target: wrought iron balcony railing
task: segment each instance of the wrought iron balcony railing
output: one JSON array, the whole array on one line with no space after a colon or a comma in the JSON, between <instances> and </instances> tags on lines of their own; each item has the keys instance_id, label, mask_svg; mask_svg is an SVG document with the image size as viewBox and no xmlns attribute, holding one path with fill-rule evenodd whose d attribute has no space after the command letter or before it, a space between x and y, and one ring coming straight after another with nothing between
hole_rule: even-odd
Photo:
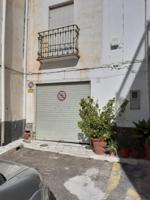
<instances>
[{"instance_id":1,"label":"wrought iron balcony railing","mask_svg":"<svg viewBox=\"0 0 150 200\"><path fill-rule=\"evenodd\" d=\"M38 60L41 60L55 58L65 56L75 55L78 56L78 43L79 33L79 29L77 25L69 25L71 26L67 26L54 29L41 32L38 33L38 43L39 47L38 54Z\"/></svg>"}]
</instances>

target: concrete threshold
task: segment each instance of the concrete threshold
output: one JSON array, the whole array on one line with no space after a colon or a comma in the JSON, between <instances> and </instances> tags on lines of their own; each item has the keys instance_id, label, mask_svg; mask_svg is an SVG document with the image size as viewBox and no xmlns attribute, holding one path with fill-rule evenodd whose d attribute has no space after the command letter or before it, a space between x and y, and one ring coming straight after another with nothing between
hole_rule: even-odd
<instances>
[{"instance_id":1,"label":"concrete threshold","mask_svg":"<svg viewBox=\"0 0 150 200\"><path fill-rule=\"evenodd\" d=\"M62 154L78 157L80 157L92 159L104 161L121 163L125 163L135 165L141 164L148 165L150 166L150 161L145 160L141 159L123 158L117 157L119 156L102 155L98 155L93 152L89 147L88 145L84 145L78 144L53 142L47 141L32 140L29 142L23 142L23 146L26 148L32 149L35 150L45 151Z\"/></svg>"},{"instance_id":2,"label":"concrete threshold","mask_svg":"<svg viewBox=\"0 0 150 200\"><path fill-rule=\"evenodd\" d=\"M123 158L117 157L119 156L102 155L98 155L93 152L89 147L88 145L75 144L71 143L62 143L57 142L45 141L33 140L26 142L22 139L19 139L8 144L0 147L0 155L1 155L10 151L14 150L18 150L22 147L35 150L51 152L56 153L73 156L77 157L86 158L104 161L119 163L123 163L135 165L140 165L142 164L150 166L150 161L145 160L141 159Z\"/></svg>"}]
</instances>

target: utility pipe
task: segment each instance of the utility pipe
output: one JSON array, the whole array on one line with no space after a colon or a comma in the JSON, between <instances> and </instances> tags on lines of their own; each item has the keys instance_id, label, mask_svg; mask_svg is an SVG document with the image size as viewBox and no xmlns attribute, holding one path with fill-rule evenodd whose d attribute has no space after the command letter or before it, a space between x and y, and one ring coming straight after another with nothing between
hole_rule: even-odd
<instances>
[{"instance_id":1,"label":"utility pipe","mask_svg":"<svg viewBox=\"0 0 150 200\"><path fill-rule=\"evenodd\" d=\"M149 44L148 36L149 22L147 20L147 0L145 0L145 54L146 70L147 74L146 74L147 90L147 119L149 119L150 117L150 79L149 75L150 77L149 61L149 47L148 42Z\"/></svg>"},{"instance_id":2,"label":"utility pipe","mask_svg":"<svg viewBox=\"0 0 150 200\"><path fill-rule=\"evenodd\" d=\"M28 0L26 0L25 3L25 21L24 36L24 52L23 67L24 71L23 84L23 119L26 120L26 84L27 68L27 48L28 32L28 9L29 5Z\"/></svg>"},{"instance_id":3,"label":"utility pipe","mask_svg":"<svg viewBox=\"0 0 150 200\"><path fill-rule=\"evenodd\" d=\"M6 14L6 0L3 0L2 13L2 36L1 40L2 38L1 45L2 45L1 48L1 63L2 61L1 66L1 105L2 109L1 110L1 146L4 145L5 131L5 36Z\"/></svg>"}]
</instances>

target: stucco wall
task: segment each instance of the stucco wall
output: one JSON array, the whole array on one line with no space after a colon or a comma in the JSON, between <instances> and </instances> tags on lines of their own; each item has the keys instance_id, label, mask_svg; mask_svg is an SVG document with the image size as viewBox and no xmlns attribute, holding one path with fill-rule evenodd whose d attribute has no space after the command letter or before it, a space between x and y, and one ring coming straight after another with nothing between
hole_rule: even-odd
<instances>
[{"instance_id":1,"label":"stucco wall","mask_svg":"<svg viewBox=\"0 0 150 200\"><path fill-rule=\"evenodd\" d=\"M5 115L6 127L5 136L6 134L8 140L11 141L11 139L17 139L19 134L21 135L23 129L21 128L23 119L23 57L24 23L24 9L25 1L23 0L7 0L6 13L6 24L5 47ZM15 137L16 133L18 135Z\"/></svg>"},{"instance_id":2,"label":"stucco wall","mask_svg":"<svg viewBox=\"0 0 150 200\"><path fill-rule=\"evenodd\" d=\"M2 26L2 11L3 1L0 1L0 43L1 45L1 40ZM1 47L0 49L0 66L1 64Z\"/></svg>"},{"instance_id":3,"label":"stucco wall","mask_svg":"<svg viewBox=\"0 0 150 200\"><path fill-rule=\"evenodd\" d=\"M87 0L75 0L74 3L74 24L78 25L80 29L79 38L80 59L76 66L76 67L80 67L85 68L100 65L101 51L101 30L102 16L101 18L102 12L102 2L104 1L94 0L95 1ZM49 11L48 7L57 3L64 2L61 0L44 0L46 1L38 0L31 0L30 3L29 26L29 36L28 45L29 49L28 54L28 72L38 72L39 70L39 62L37 61L38 43L38 38L37 40L38 35L37 33L41 31L48 30L48 21L49 15L48 11Z\"/></svg>"},{"instance_id":4,"label":"stucco wall","mask_svg":"<svg viewBox=\"0 0 150 200\"><path fill-rule=\"evenodd\" d=\"M2 37L1 39L2 33L2 9L3 3L2 5L3 1L0 1L0 45L1 43ZM0 97L1 95L1 67L0 69ZM1 65L1 44L0 46L0 67ZM1 97L0 99L0 120L1 118Z\"/></svg>"},{"instance_id":5,"label":"stucco wall","mask_svg":"<svg viewBox=\"0 0 150 200\"><path fill-rule=\"evenodd\" d=\"M127 109L122 119L118 119L118 124L121 126L133 126L132 121L136 121L140 119L149 117L148 104L148 91L147 70L144 59L145 55L145 8L144 1L138 0L106 0L102 1L96 0L75 0L74 3L75 8L74 15L75 24L80 25L79 48L80 59L76 66L68 68L52 69L39 71L39 62L36 61L37 55L37 32L45 30L48 28L48 6L61 1L44 0L34 0L30 2L29 29L29 37L28 46L29 50L28 59L28 70L31 74L28 77L28 81L32 81L35 83L74 81L91 80L91 96L99 100L100 106L105 105L108 100L113 97L117 97L117 106L125 98L129 99L129 93L131 89L140 90L141 92L141 106L140 110L130 110L130 105L127 106ZM35 121L36 103L36 93L34 89L34 93L27 93L27 122L33 123ZM118 43L118 48L112 51L110 45L114 43ZM85 70L83 69L88 67L92 69ZM41 74L34 74L34 72L39 73Z\"/></svg>"},{"instance_id":6,"label":"stucco wall","mask_svg":"<svg viewBox=\"0 0 150 200\"><path fill-rule=\"evenodd\" d=\"M23 107L23 53L24 31L24 10L25 0L6 0L6 16L5 39L5 144L13 140L18 139L22 135L23 127L23 122L24 122L22 113ZM2 7L3 1L1 0L0 3L0 44L1 44L2 24ZM0 70L0 96L1 94L1 68ZM0 99L0 120L1 118L1 97ZM1 64L1 45L0 46L0 66ZM1 128L0 131L1 133Z\"/></svg>"},{"instance_id":7,"label":"stucco wall","mask_svg":"<svg viewBox=\"0 0 150 200\"><path fill-rule=\"evenodd\" d=\"M103 8L103 41L102 64L108 64L114 68L111 70L106 70L105 77L100 87L107 88L109 92L107 94L102 88L104 99L106 100L110 98L114 94L117 98L117 103L119 103L122 99L127 98L129 101L129 94L130 90L141 90L141 105L140 110L130 110L130 102L123 117L117 121L120 126L133 126L132 122L141 119L149 117L148 87L147 74L146 61L144 60L145 56L145 1L137 0L114 0L113 2L110 0L105 0ZM119 47L115 50L111 50L110 47L114 40L118 41ZM149 10L146 11L149 12ZM148 21L148 15L147 18Z\"/></svg>"}]
</instances>

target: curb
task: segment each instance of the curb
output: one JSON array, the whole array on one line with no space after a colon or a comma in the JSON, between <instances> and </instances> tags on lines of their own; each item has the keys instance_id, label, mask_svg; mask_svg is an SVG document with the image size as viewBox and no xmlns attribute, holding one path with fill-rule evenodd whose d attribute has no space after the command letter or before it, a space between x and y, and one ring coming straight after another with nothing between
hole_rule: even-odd
<instances>
[{"instance_id":1,"label":"curb","mask_svg":"<svg viewBox=\"0 0 150 200\"><path fill-rule=\"evenodd\" d=\"M109 162L114 163L121 163L135 165L141 165L150 166L150 161L141 159L125 158L120 158L116 156L102 155L95 155L97 154L92 155L84 154L69 152L64 152L61 150L54 150L43 147L43 148L37 145L36 146L32 145L32 140L31 143L27 143L23 142L24 149L25 148L36 150L49 152L53 153L57 153L63 155L67 155L76 157L92 159L97 160ZM47 143L48 145L48 142Z\"/></svg>"},{"instance_id":2,"label":"curb","mask_svg":"<svg viewBox=\"0 0 150 200\"><path fill-rule=\"evenodd\" d=\"M20 140L17 140L8 144L4 146L1 146L0 149L0 155L1 155L10 151L17 150L23 147L24 147L22 140L23 139L18 139Z\"/></svg>"},{"instance_id":3,"label":"curb","mask_svg":"<svg viewBox=\"0 0 150 200\"><path fill-rule=\"evenodd\" d=\"M20 139L18 140L17 140L8 144L5 146L0 147L0 155L1 155L10 151L16 151L22 148L26 148L36 150L49 152L56 153L63 155L67 155L77 157L91 159L103 161L114 163L119 163L135 165L142 165L150 167L150 161L141 159L125 158L120 158L116 156L103 155L99 155L93 154L95 155L82 154L70 152L64 152L60 150L54 150L38 147L32 146L32 140L31 143L26 143L22 140L24 139Z\"/></svg>"},{"instance_id":4,"label":"curb","mask_svg":"<svg viewBox=\"0 0 150 200\"><path fill-rule=\"evenodd\" d=\"M150 168L150 161L141 159L127 158L120 158L116 156L112 156L114 157L107 155L103 156L99 155L95 155L94 157L91 157L96 160L100 160L115 163L113 162L126 164L137 165L142 165L149 166Z\"/></svg>"}]
</instances>

